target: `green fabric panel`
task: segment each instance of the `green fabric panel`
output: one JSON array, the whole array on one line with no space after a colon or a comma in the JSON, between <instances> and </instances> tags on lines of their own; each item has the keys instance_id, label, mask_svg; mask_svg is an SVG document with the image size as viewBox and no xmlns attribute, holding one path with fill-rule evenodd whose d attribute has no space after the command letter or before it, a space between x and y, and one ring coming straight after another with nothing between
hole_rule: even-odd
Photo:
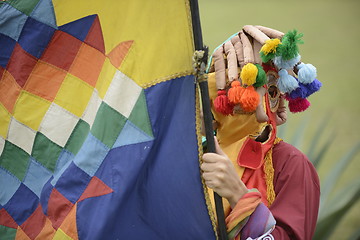
<instances>
[{"instance_id":1,"label":"green fabric panel","mask_svg":"<svg viewBox=\"0 0 360 240\"><path fill-rule=\"evenodd\" d=\"M51 171L52 172L54 172L56 164L57 161L62 150L62 148L53 142L44 135L42 133L38 132L35 138L35 139L31 155L39 162L45 167Z\"/></svg>"},{"instance_id":2,"label":"green fabric panel","mask_svg":"<svg viewBox=\"0 0 360 240\"><path fill-rule=\"evenodd\" d=\"M17 229L10 228L5 226L0 225L0 232L1 240L11 240L15 239L16 234L17 230Z\"/></svg>"},{"instance_id":3,"label":"green fabric panel","mask_svg":"<svg viewBox=\"0 0 360 240\"><path fill-rule=\"evenodd\" d=\"M71 152L75 155L77 154L85 140L88 135L90 128L89 124L84 121L81 119L80 119L74 129L68 141L65 146L65 149Z\"/></svg>"},{"instance_id":4,"label":"green fabric panel","mask_svg":"<svg viewBox=\"0 0 360 240\"><path fill-rule=\"evenodd\" d=\"M20 148L8 141L6 141L4 147L3 152L0 158L0 166L4 168L14 175L21 181L22 181L25 175L29 165L30 158L29 154Z\"/></svg>"},{"instance_id":5,"label":"green fabric panel","mask_svg":"<svg viewBox=\"0 0 360 240\"><path fill-rule=\"evenodd\" d=\"M39 0L8 0L7 3L8 3L15 8L20 11L29 16L32 12L36 6L38 4Z\"/></svg>"},{"instance_id":6,"label":"green fabric panel","mask_svg":"<svg viewBox=\"0 0 360 240\"><path fill-rule=\"evenodd\" d=\"M125 124L127 119L122 115L104 102L103 101L98 111L93 125L91 131L92 134L102 142L110 148L112 147Z\"/></svg>"},{"instance_id":7,"label":"green fabric panel","mask_svg":"<svg viewBox=\"0 0 360 240\"><path fill-rule=\"evenodd\" d=\"M145 96L144 91L142 91L131 113L129 117L129 120L135 125L142 130L147 134L153 138L153 134L149 117L148 112L146 100Z\"/></svg>"}]
</instances>

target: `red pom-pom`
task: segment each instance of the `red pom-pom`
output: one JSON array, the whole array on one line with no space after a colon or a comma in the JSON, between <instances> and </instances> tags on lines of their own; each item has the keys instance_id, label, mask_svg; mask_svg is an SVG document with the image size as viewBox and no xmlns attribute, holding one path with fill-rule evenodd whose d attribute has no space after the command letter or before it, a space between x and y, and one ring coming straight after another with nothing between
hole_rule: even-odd
<instances>
[{"instance_id":1,"label":"red pom-pom","mask_svg":"<svg viewBox=\"0 0 360 240\"><path fill-rule=\"evenodd\" d=\"M231 103L237 104L241 102L240 101L242 94L244 90L245 89L241 86L239 81L234 81L231 83L231 87L228 91L228 97Z\"/></svg>"},{"instance_id":2,"label":"red pom-pom","mask_svg":"<svg viewBox=\"0 0 360 240\"><path fill-rule=\"evenodd\" d=\"M245 88L242 95L240 103L242 109L246 112L251 112L255 111L259 103L260 99L260 97L253 86L248 86L250 87Z\"/></svg>"},{"instance_id":3,"label":"red pom-pom","mask_svg":"<svg viewBox=\"0 0 360 240\"><path fill-rule=\"evenodd\" d=\"M214 103L213 101L215 111L216 111L224 115L229 115L233 113L233 111L234 105L231 103L226 95L226 91L224 90L219 90L218 92L218 96L214 99Z\"/></svg>"},{"instance_id":4,"label":"red pom-pom","mask_svg":"<svg viewBox=\"0 0 360 240\"><path fill-rule=\"evenodd\" d=\"M306 99L302 98L292 99L290 98L288 99L289 103L290 104L288 104L290 112L295 113L304 111L310 106L310 102Z\"/></svg>"}]
</instances>

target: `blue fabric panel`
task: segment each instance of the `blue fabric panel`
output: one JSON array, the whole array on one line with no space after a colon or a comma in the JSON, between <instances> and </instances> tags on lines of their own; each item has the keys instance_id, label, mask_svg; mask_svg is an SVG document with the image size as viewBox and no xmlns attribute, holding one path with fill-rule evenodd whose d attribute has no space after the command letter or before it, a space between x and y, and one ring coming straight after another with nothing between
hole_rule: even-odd
<instances>
[{"instance_id":1,"label":"blue fabric panel","mask_svg":"<svg viewBox=\"0 0 360 240\"><path fill-rule=\"evenodd\" d=\"M67 168L70 164L74 156L72 153L64 149L63 149L56 164L55 170L53 175L54 177L51 182L51 183L54 187L56 184L56 183L63 173Z\"/></svg>"},{"instance_id":2,"label":"blue fabric panel","mask_svg":"<svg viewBox=\"0 0 360 240\"><path fill-rule=\"evenodd\" d=\"M21 183L18 179L18 178L12 175L5 170L1 168L0 169L0 203L1 205L5 205L10 199L12 197L19 187Z\"/></svg>"},{"instance_id":3,"label":"blue fabric panel","mask_svg":"<svg viewBox=\"0 0 360 240\"><path fill-rule=\"evenodd\" d=\"M6 205L4 205L5 210L7 211L16 222L19 226L20 225L34 212L37 207L39 203L39 198L27 187L23 184L21 183L18 189L15 193L14 195Z\"/></svg>"},{"instance_id":4,"label":"blue fabric panel","mask_svg":"<svg viewBox=\"0 0 360 240\"><path fill-rule=\"evenodd\" d=\"M9 37L0 33L0 66L3 66L1 67L6 68L7 65L12 53L16 43L16 41Z\"/></svg>"},{"instance_id":5,"label":"blue fabric panel","mask_svg":"<svg viewBox=\"0 0 360 240\"><path fill-rule=\"evenodd\" d=\"M148 135L128 120L127 121L113 146L113 148L122 146L127 145L144 142L153 140L153 137L152 137Z\"/></svg>"},{"instance_id":6,"label":"blue fabric panel","mask_svg":"<svg viewBox=\"0 0 360 240\"><path fill-rule=\"evenodd\" d=\"M79 198L89 183L91 179L89 175L79 168L72 162L69 166L64 172L57 182L55 186L55 188L69 200L73 203L75 203Z\"/></svg>"},{"instance_id":7,"label":"blue fabric panel","mask_svg":"<svg viewBox=\"0 0 360 240\"><path fill-rule=\"evenodd\" d=\"M23 27L28 17L27 16L11 6L5 3L0 7L0 33L2 33L12 38L17 41L19 37Z\"/></svg>"},{"instance_id":8,"label":"blue fabric panel","mask_svg":"<svg viewBox=\"0 0 360 240\"><path fill-rule=\"evenodd\" d=\"M82 41L84 41L96 17L96 15L92 15L85 17L67 24L60 26L59 29L73 36Z\"/></svg>"},{"instance_id":9,"label":"blue fabric panel","mask_svg":"<svg viewBox=\"0 0 360 240\"><path fill-rule=\"evenodd\" d=\"M81 169L86 172L86 173L92 177L95 173L103 161L109 150L109 148L99 140L90 133L89 133L85 141L77 154L74 159L74 163Z\"/></svg>"},{"instance_id":10,"label":"blue fabric panel","mask_svg":"<svg viewBox=\"0 0 360 240\"><path fill-rule=\"evenodd\" d=\"M55 28L57 28L57 27L54 10L52 2L52 0L40 0L37 5L32 12L30 16L38 20L39 21Z\"/></svg>"},{"instance_id":11,"label":"blue fabric panel","mask_svg":"<svg viewBox=\"0 0 360 240\"><path fill-rule=\"evenodd\" d=\"M197 138L195 130L195 89L193 76L188 76L155 85L145 90L150 119L154 133L154 141L119 147L111 150L95 175L103 181L113 189L114 193L99 197L86 199L78 204L77 219L77 225L80 239L172 239L216 239L206 206L200 175Z\"/></svg>"},{"instance_id":12,"label":"blue fabric panel","mask_svg":"<svg viewBox=\"0 0 360 240\"><path fill-rule=\"evenodd\" d=\"M26 175L24 179L24 184L30 189L39 197L40 197L41 191L45 183L52 177L52 173L47 169L37 162L31 156L31 158L28 170Z\"/></svg>"},{"instance_id":13,"label":"blue fabric panel","mask_svg":"<svg viewBox=\"0 0 360 240\"><path fill-rule=\"evenodd\" d=\"M19 43L25 51L26 51L37 58L41 58L40 57L46 48L52 37L55 31L55 29L49 26L34 19L29 17L26 22L24 26L21 34L19 38Z\"/></svg>"},{"instance_id":14,"label":"blue fabric panel","mask_svg":"<svg viewBox=\"0 0 360 240\"><path fill-rule=\"evenodd\" d=\"M41 204L44 214L46 214L47 213L48 203L50 196L51 193L54 187L53 186L51 183L52 178L49 179L49 180L44 186L41 192L40 200L40 204Z\"/></svg>"}]
</instances>

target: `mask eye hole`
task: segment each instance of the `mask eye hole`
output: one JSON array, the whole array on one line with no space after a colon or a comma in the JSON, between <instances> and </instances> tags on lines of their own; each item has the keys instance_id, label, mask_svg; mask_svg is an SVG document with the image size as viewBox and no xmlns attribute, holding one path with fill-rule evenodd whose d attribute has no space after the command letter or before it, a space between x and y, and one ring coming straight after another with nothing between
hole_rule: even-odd
<instances>
[{"instance_id":1,"label":"mask eye hole","mask_svg":"<svg viewBox=\"0 0 360 240\"><path fill-rule=\"evenodd\" d=\"M280 94L279 90L278 90L277 86L273 85L272 85L268 87L268 92L270 97L273 98L277 98Z\"/></svg>"}]
</instances>

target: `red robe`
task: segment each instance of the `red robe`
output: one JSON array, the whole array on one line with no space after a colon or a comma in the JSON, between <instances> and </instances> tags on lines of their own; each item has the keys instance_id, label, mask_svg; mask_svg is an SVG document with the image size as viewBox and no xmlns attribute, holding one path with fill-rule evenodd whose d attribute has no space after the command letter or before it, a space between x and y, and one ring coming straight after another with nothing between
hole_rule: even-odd
<instances>
[{"instance_id":1,"label":"red robe","mask_svg":"<svg viewBox=\"0 0 360 240\"><path fill-rule=\"evenodd\" d=\"M314 167L307 157L293 146L282 141L273 147L273 153L272 157L274 170L274 188L276 195L276 199L269 208L277 223L273 232L271 233L275 239L292 239L311 240L314 232L318 215L319 203L320 196L319 179L316 171ZM254 170L250 169L246 169L243 175L242 179L248 188L259 188L258 183L253 181L251 176L260 174L264 175L263 168Z\"/></svg>"}]
</instances>

